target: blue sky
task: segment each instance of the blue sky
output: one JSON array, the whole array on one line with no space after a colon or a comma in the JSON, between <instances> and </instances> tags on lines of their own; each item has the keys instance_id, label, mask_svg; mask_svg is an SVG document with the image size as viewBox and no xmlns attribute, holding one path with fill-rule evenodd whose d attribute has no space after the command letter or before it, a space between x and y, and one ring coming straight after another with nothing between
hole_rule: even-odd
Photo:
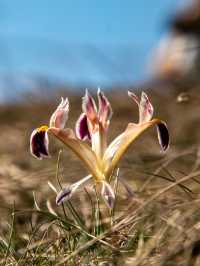
<instances>
[{"instance_id":1,"label":"blue sky","mask_svg":"<svg viewBox=\"0 0 200 266\"><path fill-rule=\"evenodd\" d=\"M149 54L156 45L161 36L166 32L167 18L176 11L177 5L184 0L155 0L151 1L145 0L63 0L56 1L46 0L36 0L32 1L22 0L15 1L7 0L2 0L0 3L0 76L10 75L20 77L24 79L30 76L44 76L71 84L76 85L86 84L106 86L119 83L130 83L144 78L145 72L145 65Z\"/></svg>"}]
</instances>

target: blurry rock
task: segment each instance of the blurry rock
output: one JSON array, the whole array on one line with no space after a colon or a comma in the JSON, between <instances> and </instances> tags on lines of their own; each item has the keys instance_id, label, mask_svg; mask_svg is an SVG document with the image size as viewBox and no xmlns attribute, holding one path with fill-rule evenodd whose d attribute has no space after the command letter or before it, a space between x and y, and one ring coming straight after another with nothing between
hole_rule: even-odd
<instances>
[{"instance_id":1,"label":"blurry rock","mask_svg":"<svg viewBox=\"0 0 200 266\"><path fill-rule=\"evenodd\" d=\"M180 93L177 97L177 103L188 103L190 99L190 95L188 93L184 92Z\"/></svg>"},{"instance_id":2,"label":"blurry rock","mask_svg":"<svg viewBox=\"0 0 200 266\"><path fill-rule=\"evenodd\" d=\"M176 31L183 34L189 34L200 35L200 1L198 0L190 0L185 8L175 16L176 17L172 19L172 28Z\"/></svg>"},{"instance_id":3,"label":"blurry rock","mask_svg":"<svg viewBox=\"0 0 200 266\"><path fill-rule=\"evenodd\" d=\"M155 51L154 59L153 74L155 78L169 80L177 86L187 88L198 85L200 84L200 0L194 0L189 2L189 4L173 18L171 20L170 24L171 30L167 37L162 39L156 52Z\"/></svg>"}]
</instances>

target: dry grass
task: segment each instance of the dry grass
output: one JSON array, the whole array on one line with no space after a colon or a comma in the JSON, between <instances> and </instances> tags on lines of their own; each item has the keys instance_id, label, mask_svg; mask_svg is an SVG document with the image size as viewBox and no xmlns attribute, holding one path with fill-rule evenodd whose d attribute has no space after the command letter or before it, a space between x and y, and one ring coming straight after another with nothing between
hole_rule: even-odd
<instances>
[{"instance_id":1,"label":"dry grass","mask_svg":"<svg viewBox=\"0 0 200 266\"><path fill-rule=\"evenodd\" d=\"M96 199L90 187L82 190L72 199L72 205L83 220L83 224L78 224L70 206L66 205L66 217L62 207L55 207L55 195L46 183L50 181L57 187L56 175L57 156L60 146L52 141L51 150L52 156L51 160L37 161L29 156L29 136L32 129L47 122L50 115L59 100L41 99L37 100L32 96L28 96L24 103L0 107L1 134L0 145L0 198L1 202L0 235L0 256L2 265L135 265L170 266L174 265L195 266L200 265L200 210L199 206L200 202L200 152L199 148L200 138L200 100L197 96L198 90L190 91L190 96L187 102L177 103L178 91L150 91L149 93L156 110L156 115L167 122L171 135L171 147L167 154L160 153L154 130L145 133L133 146L126 155L120 167L120 174L133 188L136 196L130 200L120 186L117 195L117 205L111 226L108 210L101 204L101 223L98 228L94 214ZM137 121L137 109L127 97L125 92L108 92L114 111L110 136L114 136L125 128L128 121ZM68 151L63 151L60 164L60 170L59 174L62 184L70 183L85 175L85 171L74 156ZM69 126L73 125L81 110L80 104L81 100L70 92L71 107ZM33 190L36 194L34 203Z\"/></svg>"}]
</instances>

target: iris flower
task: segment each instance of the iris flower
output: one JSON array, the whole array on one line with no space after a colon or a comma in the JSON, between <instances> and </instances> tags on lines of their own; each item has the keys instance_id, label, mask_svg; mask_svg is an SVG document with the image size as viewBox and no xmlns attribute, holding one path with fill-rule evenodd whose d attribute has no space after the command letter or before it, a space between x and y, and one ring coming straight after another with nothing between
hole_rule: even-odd
<instances>
[{"instance_id":1,"label":"iris flower","mask_svg":"<svg viewBox=\"0 0 200 266\"><path fill-rule=\"evenodd\" d=\"M82 112L75 126L75 130L64 127L68 119L69 107L69 102L67 98L64 101L63 97L55 112L51 115L49 126L42 126L34 130L31 135L30 142L30 148L32 155L39 159L49 157L49 145L48 134L51 134L61 141L67 147L73 151L81 160L90 174L79 181L65 188L58 193L56 200L57 204L69 199L77 189L81 185L92 178L96 186L100 189L102 197L109 208L113 208L114 205L115 195L110 184L117 168L120 160L130 145L148 128L155 125L157 129L159 143L163 151L167 150L169 143L169 136L167 127L165 123L159 119L152 119L153 113L153 107L147 95L143 91L140 100L133 92L128 92L128 96L138 105L139 111L139 119L138 123L129 123L123 132L118 136L108 145L107 141L108 131L110 125L110 121L113 113L110 103L102 91L99 88L97 93L98 103L98 108L92 96L86 91L82 101Z\"/></svg>"}]
</instances>

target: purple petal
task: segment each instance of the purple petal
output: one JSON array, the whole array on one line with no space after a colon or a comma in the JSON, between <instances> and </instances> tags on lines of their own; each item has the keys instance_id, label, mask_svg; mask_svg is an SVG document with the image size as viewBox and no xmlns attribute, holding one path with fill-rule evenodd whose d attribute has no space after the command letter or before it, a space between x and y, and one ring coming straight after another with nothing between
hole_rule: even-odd
<instances>
[{"instance_id":1,"label":"purple petal","mask_svg":"<svg viewBox=\"0 0 200 266\"><path fill-rule=\"evenodd\" d=\"M86 114L84 113L82 113L76 123L75 132L76 132L76 136L81 140L85 140L89 139L90 140L91 138L88 127L87 118Z\"/></svg>"},{"instance_id":2,"label":"purple petal","mask_svg":"<svg viewBox=\"0 0 200 266\"><path fill-rule=\"evenodd\" d=\"M107 182L103 181L102 184L102 189L101 194L107 206L111 209L114 207L115 197L114 193L111 187Z\"/></svg>"},{"instance_id":3,"label":"purple petal","mask_svg":"<svg viewBox=\"0 0 200 266\"><path fill-rule=\"evenodd\" d=\"M83 111L91 121L95 121L97 118L97 110L96 105L94 100L90 95L86 89L85 97L84 95L83 100L82 107Z\"/></svg>"},{"instance_id":4,"label":"purple petal","mask_svg":"<svg viewBox=\"0 0 200 266\"><path fill-rule=\"evenodd\" d=\"M41 159L44 157L48 157L49 155L48 148L49 140L48 142L48 137L47 128L49 128L45 126L38 129L35 129L32 133L30 139L30 148L31 154L35 157L39 159Z\"/></svg>"},{"instance_id":5,"label":"purple petal","mask_svg":"<svg viewBox=\"0 0 200 266\"><path fill-rule=\"evenodd\" d=\"M145 94L147 93L142 92L141 99L139 107L139 122L142 123L147 122L151 120L153 115L153 107L147 95Z\"/></svg>"},{"instance_id":6,"label":"purple petal","mask_svg":"<svg viewBox=\"0 0 200 266\"><path fill-rule=\"evenodd\" d=\"M103 126L107 126L107 122L109 122L111 118L113 113L112 110L110 103L106 97L105 96L103 92L102 93L100 89L98 89L98 95L99 107L99 111L98 116L99 114L99 120L102 122Z\"/></svg>"},{"instance_id":7,"label":"purple petal","mask_svg":"<svg viewBox=\"0 0 200 266\"><path fill-rule=\"evenodd\" d=\"M161 123L157 124L157 130L159 143L161 147L164 151L168 149L169 145L169 134L167 126L164 122L159 122Z\"/></svg>"}]
</instances>

